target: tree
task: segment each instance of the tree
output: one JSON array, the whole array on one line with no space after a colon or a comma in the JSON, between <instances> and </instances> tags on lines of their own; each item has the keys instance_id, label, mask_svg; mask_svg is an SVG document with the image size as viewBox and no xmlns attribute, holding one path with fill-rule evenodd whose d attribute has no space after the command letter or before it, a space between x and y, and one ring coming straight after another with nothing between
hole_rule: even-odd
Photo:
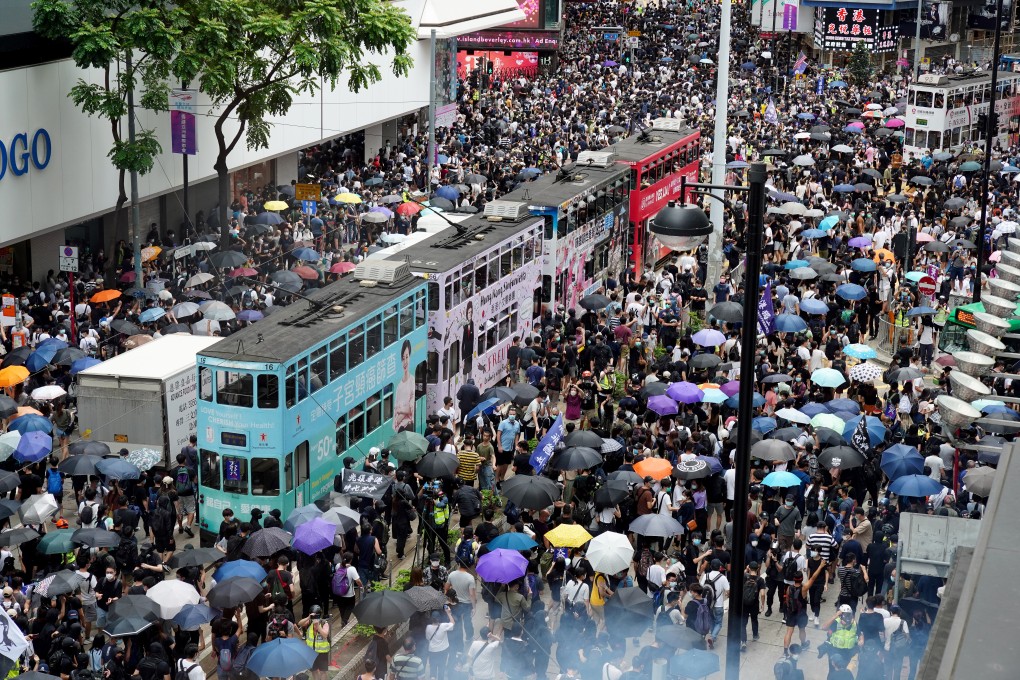
<instances>
[{"instance_id":1,"label":"tree","mask_svg":"<svg viewBox=\"0 0 1020 680\"><path fill-rule=\"evenodd\" d=\"M872 72L871 59L871 53L867 44L863 41L858 41L849 59L848 66L848 71L850 79L854 85L861 87L867 86L871 81Z\"/></svg>"},{"instance_id":2,"label":"tree","mask_svg":"<svg viewBox=\"0 0 1020 680\"><path fill-rule=\"evenodd\" d=\"M174 26L166 3L130 0L36 0L33 4L35 30L43 37L71 42L73 62L81 69L96 69L102 72L101 82L93 83L80 77L68 95L85 114L106 120L110 124L112 143L108 156L119 173L115 235L121 232L124 205L127 200L125 177L128 172L148 173L153 167L155 158L162 150L153 129L141 127L136 130L134 141L127 139L123 127L129 114L129 96L141 85L139 105L158 112L168 108L167 78L171 61L176 53L180 31Z\"/></svg>"},{"instance_id":3,"label":"tree","mask_svg":"<svg viewBox=\"0 0 1020 680\"><path fill-rule=\"evenodd\" d=\"M248 149L267 148L271 126L268 117L286 115L295 96L318 89L318 77L331 88L346 74L349 89L356 92L381 78L380 68L368 56L392 53L392 71L399 76L407 75L413 62L407 50L417 36L406 12L384 0L185 0L174 5L177 25L185 28L185 42L171 69L179 79L196 83L199 90L208 96L215 111L214 131L217 142L218 215L223 247L230 241L228 212L231 199L228 171L228 157L244 135ZM237 121L236 131L230 132L230 121Z\"/></svg>"}]
</instances>

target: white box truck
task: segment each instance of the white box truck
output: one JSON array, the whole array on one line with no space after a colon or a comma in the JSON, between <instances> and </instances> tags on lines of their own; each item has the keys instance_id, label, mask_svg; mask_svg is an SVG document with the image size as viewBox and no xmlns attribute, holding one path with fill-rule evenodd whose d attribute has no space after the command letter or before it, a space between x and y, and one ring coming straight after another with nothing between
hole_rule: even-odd
<instances>
[{"instance_id":1,"label":"white box truck","mask_svg":"<svg viewBox=\"0 0 1020 680\"><path fill-rule=\"evenodd\" d=\"M79 373L77 379L78 432L83 439L107 443L114 452L123 449L152 448L163 452L165 466L174 464L177 454L195 432L197 419L196 354L223 338L171 334L135 348Z\"/></svg>"}]
</instances>

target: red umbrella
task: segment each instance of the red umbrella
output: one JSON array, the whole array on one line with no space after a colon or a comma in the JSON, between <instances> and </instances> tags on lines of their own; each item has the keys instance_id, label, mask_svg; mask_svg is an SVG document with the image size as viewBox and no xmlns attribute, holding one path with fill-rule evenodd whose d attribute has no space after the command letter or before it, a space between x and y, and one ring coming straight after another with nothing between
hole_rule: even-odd
<instances>
[{"instance_id":1,"label":"red umbrella","mask_svg":"<svg viewBox=\"0 0 1020 680\"><path fill-rule=\"evenodd\" d=\"M134 282L136 277L135 272L131 271L127 271L122 274L119 279L120 282L129 283Z\"/></svg>"},{"instance_id":2,"label":"red umbrella","mask_svg":"<svg viewBox=\"0 0 1020 680\"><path fill-rule=\"evenodd\" d=\"M956 366L956 361L954 357L949 354L945 354L936 359L935 363L945 367L952 367Z\"/></svg>"},{"instance_id":3,"label":"red umbrella","mask_svg":"<svg viewBox=\"0 0 1020 680\"><path fill-rule=\"evenodd\" d=\"M241 267L235 269L228 274L229 277L253 277L258 275L258 271L253 268L249 267Z\"/></svg>"},{"instance_id":4,"label":"red umbrella","mask_svg":"<svg viewBox=\"0 0 1020 680\"><path fill-rule=\"evenodd\" d=\"M308 266L298 266L291 269L292 272L296 274L301 278L307 280L317 280L319 276L318 272L314 269Z\"/></svg>"},{"instance_id":5,"label":"red umbrella","mask_svg":"<svg viewBox=\"0 0 1020 680\"><path fill-rule=\"evenodd\" d=\"M356 267L355 263L345 261L332 265L329 271L335 274L341 274L353 271Z\"/></svg>"},{"instance_id":6,"label":"red umbrella","mask_svg":"<svg viewBox=\"0 0 1020 680\"><path fill-rule=\"evenodd\" d=\"M405 202L396 207L395 212L400 215L407 217L412 216L418 213L423 209L422 205L416 202Z\"/></svg>"}]
</instances>

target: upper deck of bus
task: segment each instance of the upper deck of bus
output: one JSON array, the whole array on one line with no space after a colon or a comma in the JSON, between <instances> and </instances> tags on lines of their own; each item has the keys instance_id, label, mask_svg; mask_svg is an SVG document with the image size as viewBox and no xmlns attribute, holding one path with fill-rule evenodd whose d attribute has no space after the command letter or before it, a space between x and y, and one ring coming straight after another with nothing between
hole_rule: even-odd
<instances>
[{"instance_id":1,"label":"upper deck of bus","mask_svg":"<svg viewBox=\"0 0 1020 680\"><path fill-rule=\"evenodd\" d=\"M654 157L661 152L677 142L697 133L697 130L688 126L680 119L670 118L658 118L653 120L650 128L636 133L612 143L602 150L614 153L617 161L633 165Z\"/></svg>"},{"instance_id":2,"label":"upper deck of bus","mask_svg":"<svg viewBox=\"0 0 1020 680\"><path fill-rule=\"evenodd\" d=\"M423 283L420 279L409 276L397 277L393 283L374 277L375 287L366 287L356 277L362 270L358 270L347 277L317 289L302 291L304 298L279 308L256 324L243 328L210 347L200 352L201 356L227 361L262 363L283 363L305 352L311 347L327 340L344 328L380 311L385 306Z\"/></svg>"}]
</instances>

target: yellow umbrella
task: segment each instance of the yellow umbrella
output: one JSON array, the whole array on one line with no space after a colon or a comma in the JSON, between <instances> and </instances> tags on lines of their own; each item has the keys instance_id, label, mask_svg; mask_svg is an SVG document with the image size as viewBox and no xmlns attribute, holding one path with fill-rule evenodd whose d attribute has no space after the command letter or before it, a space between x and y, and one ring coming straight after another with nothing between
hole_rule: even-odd
<instances>
[{"instance_id":1,"label":"yellow umbrella","mask_svg":"<svg viewBox=\"0 0 1020 680\"><path fill-rule=\"evenodd\" d=\"M147 262L155 259L163 250L158 246L149 246L141 250L141 256L143 262Z\"/></svg>"},{"instance_id":2,"label":"yellow umbrella","mask_svg":"<svg viewBox=\"0 0 1020 680\"><path fill-rule=\"evenodd\" d=\"M22 383L29 377L30 373L28 369L22 366L9 366L0 371L0 387L10 387Z\"/></svg>"},{"instance_id":3,"label":"yellow umbrella","mask_svg":"<svg viewBox=\"0 0 1020 680\"><path fill-rule=\"evenodd\" d=\"M363 202L360 196L356 194L352 193L341 193L334 197L334 200L341 203L350 204L360 204Z\"/></svg>"},{"instance_id":4,"label":"yellow umbrella","mask_svg":"<svg viewBox=\"0 0 1020 680\"><path fill-rule=\"evenodd\" d=\"M285 210L289 208L289 204L284 201L274 200L265 202L264 206L266 210L273 211Z\"/></svg>"},{"instance_id":5,"label":"yellow umbrella","mask_svg":"<svg viewBox=\"0 0 1020 680\"><path fill-rule=\"evenodd\" d=\"M592 535L580 525L572 524L561 524L546 533L545 536L553 546L560 547L579 548L592 539Z\"/></svg>"}]
</instances>

